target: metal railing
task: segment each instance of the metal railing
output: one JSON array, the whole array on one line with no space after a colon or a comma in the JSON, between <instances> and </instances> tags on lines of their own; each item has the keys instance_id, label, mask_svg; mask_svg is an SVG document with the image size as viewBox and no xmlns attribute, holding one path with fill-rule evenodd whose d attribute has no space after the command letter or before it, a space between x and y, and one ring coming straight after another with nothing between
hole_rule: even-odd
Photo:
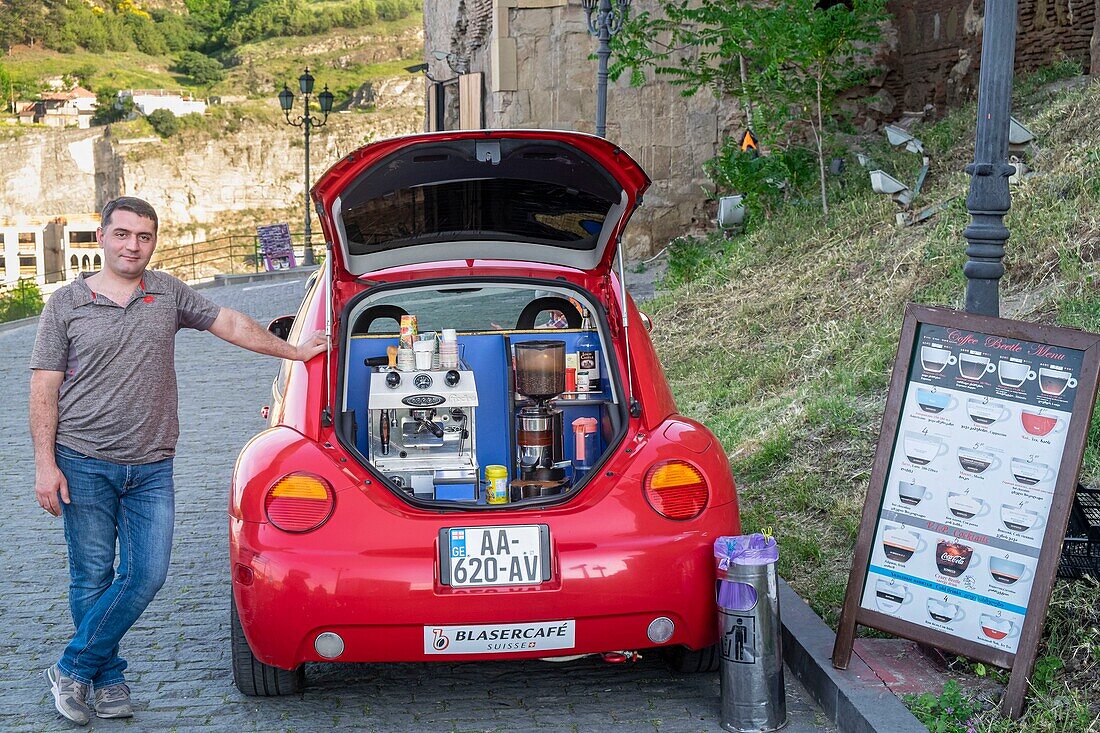
<instances>
[{"instance_id":1,"label":"metal railing","mask_svg":"<svg viewBox=\"0 0 1100 733\"><path fill-rule=\"evenodd\" d=\"M166 271L187 282L196 282L221 274L239 274L260 271L264 264L257 235L227 235L204 241L176 246L170 250L164 249L155 252L149 268ZM42 289L45 285L68 282L75 274L71 269L64 269L30 277L21 277L18 281L0 283L0 323L39 314L43 302ZM291 242L299 265L303 260L304 232L291 232ZM315 256L321 248L313 246Z\"/></svg>"},{"instance_id":2,"label":"metal railing","mask_svg":"<svg viewBox=\"0 0 1100 733\"><path fill-rule=\"evenodd\" d=\"M254 235L227 235L200 242L178 246L160 256L155 255L150 265L152 269L164 270L186 281L193 282L209 278L219 274L238 274L260 271L263 260L258 237ZM303 261L304 232L291 232L291 242L299 264ZM313 246L315 255L320 248Z\"/></svg>"}]
</instances>

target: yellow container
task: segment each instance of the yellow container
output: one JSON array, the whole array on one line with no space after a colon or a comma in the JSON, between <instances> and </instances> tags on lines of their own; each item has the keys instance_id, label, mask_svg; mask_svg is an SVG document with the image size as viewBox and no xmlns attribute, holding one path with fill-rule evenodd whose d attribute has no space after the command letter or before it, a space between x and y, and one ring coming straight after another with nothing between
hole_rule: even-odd
<instances>
[{"instance_id":1,"label":"yellow container","mask_svg":"<svg viewBox=\"0 0 1100 733\"><path fill-rule=\"evenodd\" d=\"M509 499L508 490L508 469L502 465L488 465L485 469L485 476L487 484L486 499L488 504L501 504L508 503Z\"/></svg>"}]
</instances>

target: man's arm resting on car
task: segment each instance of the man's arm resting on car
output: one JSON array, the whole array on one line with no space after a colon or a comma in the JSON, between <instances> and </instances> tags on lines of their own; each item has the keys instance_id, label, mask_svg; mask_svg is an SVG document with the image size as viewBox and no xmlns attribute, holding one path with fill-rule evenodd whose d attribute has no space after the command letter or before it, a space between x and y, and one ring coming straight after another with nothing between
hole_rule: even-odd
<instances>
[{"instance_id":1,"label":"man's arm resting on car","mask_svg":"<svg viewBox=\"0 0 1100 733\"><path fill-rule=\"evenodd\" d=\"M298 345L292 345L274 335L251 318L233 309L222 307L209 331L225 341L254 352L294 360L307 361L325 350L326 339L323 331L316 331Z\"/></svg>"},{"instance_id":2,"label":"man's arm resting on car","mask_svg":"<svg viewBox=\"0 0 1100 733\"><path fill-rule=\"evenodd\" d=\"M66 479L57 466L54 452L58 419L58 393L64 378L64 372L36 369L32 373L30 385L30 400L29 404L30 426L35 456L35 491L38 502L45 510L58 517L61 511L58 496L66 504L70 502Z\"/></svg>"}]
</instances>

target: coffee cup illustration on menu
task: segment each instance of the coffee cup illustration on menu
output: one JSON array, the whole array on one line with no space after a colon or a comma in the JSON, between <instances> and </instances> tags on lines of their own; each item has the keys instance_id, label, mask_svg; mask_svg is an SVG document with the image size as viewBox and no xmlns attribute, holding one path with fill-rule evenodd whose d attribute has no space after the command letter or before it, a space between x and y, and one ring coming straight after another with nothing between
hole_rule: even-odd
<instances>
[{"instance_id":1,"label":"coffee cup illustration on menu","mask_svg":"<svg viewBox=\"0 0 1100 733\"><path fill-rule=\"evenodd\" d=\"M926 465L936 458L945 455L950 447L938 437L917 432L905 432L903 446L904 452L909 461L917 465Z\"/></svg>"},{"instance_id":2,"label":"coffee cup illustration on menu","mask_svg":"<svg viewBox=\"0 0 1100 733\"><path fill-rule=\"evenodd\" d=\"M1023 563L1012 560L1008 557L991 557L988 564L990 575L996 582L1006 585L1012 585L1021 580L1028 580L1032 575L1032 570Z\"/></svg>"},{"instance_id":3,"label":"coffee cup illustration on menu","mask_svg":"<svg viewBox=\"0 0 1100 733\"><path fill-rule=\"evenodd\" d=\"M990 469L996 470L1000 466L1001 462L1000 458L994 454L986 451L970 448L959 447L957 450L957 455L959 463L962 469L968 473L975 474L981 474Z\"/></svg>"},{"instance_id":4,"label":"coffee cup illustration on menu","mask_svg":"<svg viewBox=\"0 0 1100 733\"><path fill-rule=\"evenodd\" d=\"M959 354L958 360L959 372L962 377L969 380L978 380L982 378L987 374L996 370L996 366L991 362L989 357L985 355L968 352L963 352Z\"/></svg>"},{"instance_id":5,"label":"coffee cup illustration on menu","mask_svg":"<svg viewBox=\"0 0 1100 733\"><path fill-rule=\"evenodd\" d=\"M1045 518L1041 517L1038 512L1025 507L1006 504L1002 504L1000 511L1001 522L1008 530L1016 532L1024 532L1042 527L1045 522Z\"/></svg>"},{"instance_id":6,"label":"coffee cup illustration on menu","mask_svg":"<svg viewBox=\"0 0 1100 733\"><path fill-rule=\"evenodd\" d=\"M928 598L926 602L926 610L930 618L941 623L950 623L961 620L965 617L965 612L958 603L951 602L946 595L942 600L937 598Z\"/></svg>"},{"instance_id":7,"label":"coffee cup illustration on menu","mask_svg":"<svg viewBox=\"0 0 1100 733\"><path fill-rule=\"evenodd\" d=\"M887 558L894 561L903 563L909 561L913 555L925 548L927 544L917 533L907 530L900 526L886 525L884 529L882 543L884 552Z\"/></svg>"},{"instance_id":8,"label":"coffee cup illustration on menu","mask_svg":"<svg viewBox=\"0 0 1100 733\"><path fill-rule=\"evenodd\" d=\"M997 364L998 378L1002 386L1019 389L1027 381L1033 380L1037 377L1036 372L1032 371L1029 364L1023 362L1000 359Z\"/></svg>"},{"instance_id":9,"label":"coffee cup illustration on menu","mask_svg":"<svg viewBox=\"0 0 1100 733\"><path fill-rule=\"evenodd\" d=\"M1003 403L990 401L986 398L969 398L967 402L967 413L971 421L978 425L987 426L1011 417L1011 412Z\"/></svg>"},{"instance_id":10,"label":"coffee cup illustration on menu","mask_svg":"<svg viewBox=\"0 0 1100 733\"><path fill-rule=\"evenodd\" d=\"M885 613L894 614L904 605L910 602L913 596L906 585L891 579L879 579L876 583L876 604L880 611Z\"/></svg>"},{"instance_id":11,"label":"coffee cup illustration on menu","mask_svg":"<svg viewBox=\"0 0 1100 733\"><path fill-rule=\"evenodd\" d=\"M1048 465L1019 458L1013 458L1010 464L1012 474L1016 482L1022 485L1031 486L1052 479L1055 475L1055 471Z\"/></svg>"},{"instance_id":12,"label":"coffee cup illustration on menu","mask_svg":"<svg viewBox=\"0 0 1100 733\"><path fill-rule=\"evenodd\" d=\"M1041 409L1023 409L1020 416L1022 427L1028 434L1041 437L1054 433L1061 433L1066 427L1065 420L1046 413Z\"/></svg>"},{"instance_id":13,"label":"coffee cup illustration on menu","mask_svg":"<svg viewBox=\"0 0 1100 733\"><path fill-rule=\"evenodd\" d=\"M971 567L977 567L981 561L980 555L974 552L973 548L967 545L942 539L937 545L936 562L938 570L944 575L957 578L967 571Z\"/></svg>"},{"instance_id":14,"label":"coffee cup illustration on menu","mask_svg":"<svg viewBox=\"0 0 1100 733\"><path fill-rule=\"evenodd\" d=\"M987 515L991 509L990 505L981 499L962 492L949 491L947 498L947 504L949 511L955 516L964 520Z\"/></svg>"},{"instance_id":15,"label":"coffee cup illustration on menu","mask_svg":"<svg viewBox=\"0 0 1100 733\"><path fill-rule=\"evenodd\" d=\"M957 359L949 349L933 346L923 346L921 350L921 365L924 370L935 373L940 373L944 371L948 365L953 365L957 363Z\"/></svg>"},{"instance_id":16,"label":"coffee cup illustration on menu","mask_svg":"<svg viewBox=\"0 0 1100 733\"><path fill-rule=\"evenodd\" d=\"M1020 629L1019 625L1008 619L1002 617L989 614L982 614L980 617L980 627L984 635L993 640L1000 640L1010 637L1014 637L1019 633Z\"/></svg>"},{"instance_id":17,"label":"coffee cup illustration on menu","mask_svg":"<svg viewBox=\"0 0 1100 733\"><path fill-rule=\"evenodd\" d=\"M924 413L937 414L946 410L950 410L957 406L958 400L952 396L943 392L939 392L934 389L918 388L916 391L916 400L919 407Z\"/></svg>"},{"instance_id":18,"label":"coffee cup illustration on menu","mask_svg":"<svg viewBox=\"0 0 1100 733\"><path fill-rule=\"evenodd\" d=\"M1052 396L1059 396L1068 388L1075 388L1079 382L1072 376L1072 372L1056 367L1041 367L1038 371L1039 385L1040 389L1044 394Z\"/></svg>"},{"instance_id":19,"label":"coffee cup illustration on menu","mask_svg":"<svg viewBox=\"0 0 1100 733\"><path fill-rule=\"evenodd\" d=\"M915 506L925 499L931 499L932 493L925 486L909 482L898 482L898 488L899 500L904 504L911 506Z\"/></svg>"}]
</instances>

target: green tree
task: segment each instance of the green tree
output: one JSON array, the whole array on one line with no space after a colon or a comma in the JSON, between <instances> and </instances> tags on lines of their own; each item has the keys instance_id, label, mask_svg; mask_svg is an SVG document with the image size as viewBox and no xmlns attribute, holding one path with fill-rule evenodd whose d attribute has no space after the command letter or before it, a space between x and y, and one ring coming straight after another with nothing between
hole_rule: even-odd
<instances>
[{"instance_id":1,"label":"green tree","mask_svg":"<svg viewBox=\"0 0 1100 733\"><path fill-rule=\"evenodd\" d=\"M165 109L158 109L148 114L147 119L150 124L158 135L163 138L168 138L175 134L179 131L180 124L176 115L169 110Z\"/></svg>"},{"instance_id":2,"label":"green tree","mask_svg":"<svg viewBox=\"0 0 1100 733\"><path fill-rule=\"evenodd\" d=\"M70 72L76 83L92 91L91 78L97 73L98 69L94 64L86 63L77 67Z\"/></svg>"},{"instance_id":3,"label":"green tree","mask_svg":"<svg viewBox=\"0 0 1100 733\"><path fill-rule=\"evenodd\" d=\"M705 89L719 97L740 99L743 108L752 112L750 123L768 149L780 150L809 145L818 161L823 213L828 213L824 160L828 131L837 97L869 73L868 61L880 36L880 21L885 18L885 0L845 0L841 1L803 0L763 3L752 0L701 0L689 4L680 0L659 0L656 12L643 12L631 19L613 41L616 58L611 69L614 78L629 70L633 84L642 84L648 69L681 87L686 97Z\"/></svg>"},{"instance_id":4,"label":"green tree","mask_svg":"<svg viewBox=\"0 0 1100 733\"><path fill-rule=\"evenodd\" d=\"M14 101L13 97L14 87L13 81L10 75L1 63L0 65L0 97L3 101L2 107L8 111L15 112L16 110L12 108Z\"/></svg>"},{"instance_id":5,"label":"green tree","mask_svg":"<svg viewBox=\"0 0 1100 733\"><path fill-rule=\"evenodd\" d=\"M49 21L49 8L46 3L29 0L5 0L0 6L0 41L7 50L13 45L23 43L34 46L43 41L49 36L51 29Z\"/></svg>"},{"instance_id":6,"label":"green tree","mask_svg":"<svg viewBox=\"0 0 1100 733\"><path fill-rule=\"evenodd\" d=\"M121 99L117 97L117 89L103 89L97 93L97 99L98 105L91 121L95 125L104 125L129 118L134 113L134 103L132 97L127 96Z\"/></svg>"},{"instance_id":7,"label":"green tree","mask_svg":"<svg viewBox=\"0 0 1100 733\"><path fill-rule=\"evenodd\" d=\"M40 288L33 279L20 279L17 284L0 292L0 322L6 322L36 315L40 313L44 304Z\"/></svg>"},{"instance_id":8,"label":"green tree","mask_svg":"<svg viewBox=\"0 0 1100 733\"><path fill-rule=\"evenodd\" d=\"M155 56L167 53L168 47L156 24L147 13L126 12L119 14L125 27L133 40L139 51L146 54Z\"/></svg>"},{"instance_id":9,"label":"green tree","mask_svg":"<svg viewBox=\"0 0 1100 733\"><path fill-rule=\"evenodd\" d=\"M186 51L181 53L174 68L178 71L189 76L197 85L208 87L224 79L225 74L222 65L216 60L195 51Z\"/></svg>"},{"instance_id":10,"label":"green tree","mask_svg":"<svg viewBox=\"0 0 1100 733\"><path fill-rule=\"evenodd\" d=\"M203 36L197 28L197 23L190 22L190 18L162 9L152 10L152 16L159 32L163 37L168 50L174 53L200 48L203 42Z\"/></svg>"}]
</instances>

